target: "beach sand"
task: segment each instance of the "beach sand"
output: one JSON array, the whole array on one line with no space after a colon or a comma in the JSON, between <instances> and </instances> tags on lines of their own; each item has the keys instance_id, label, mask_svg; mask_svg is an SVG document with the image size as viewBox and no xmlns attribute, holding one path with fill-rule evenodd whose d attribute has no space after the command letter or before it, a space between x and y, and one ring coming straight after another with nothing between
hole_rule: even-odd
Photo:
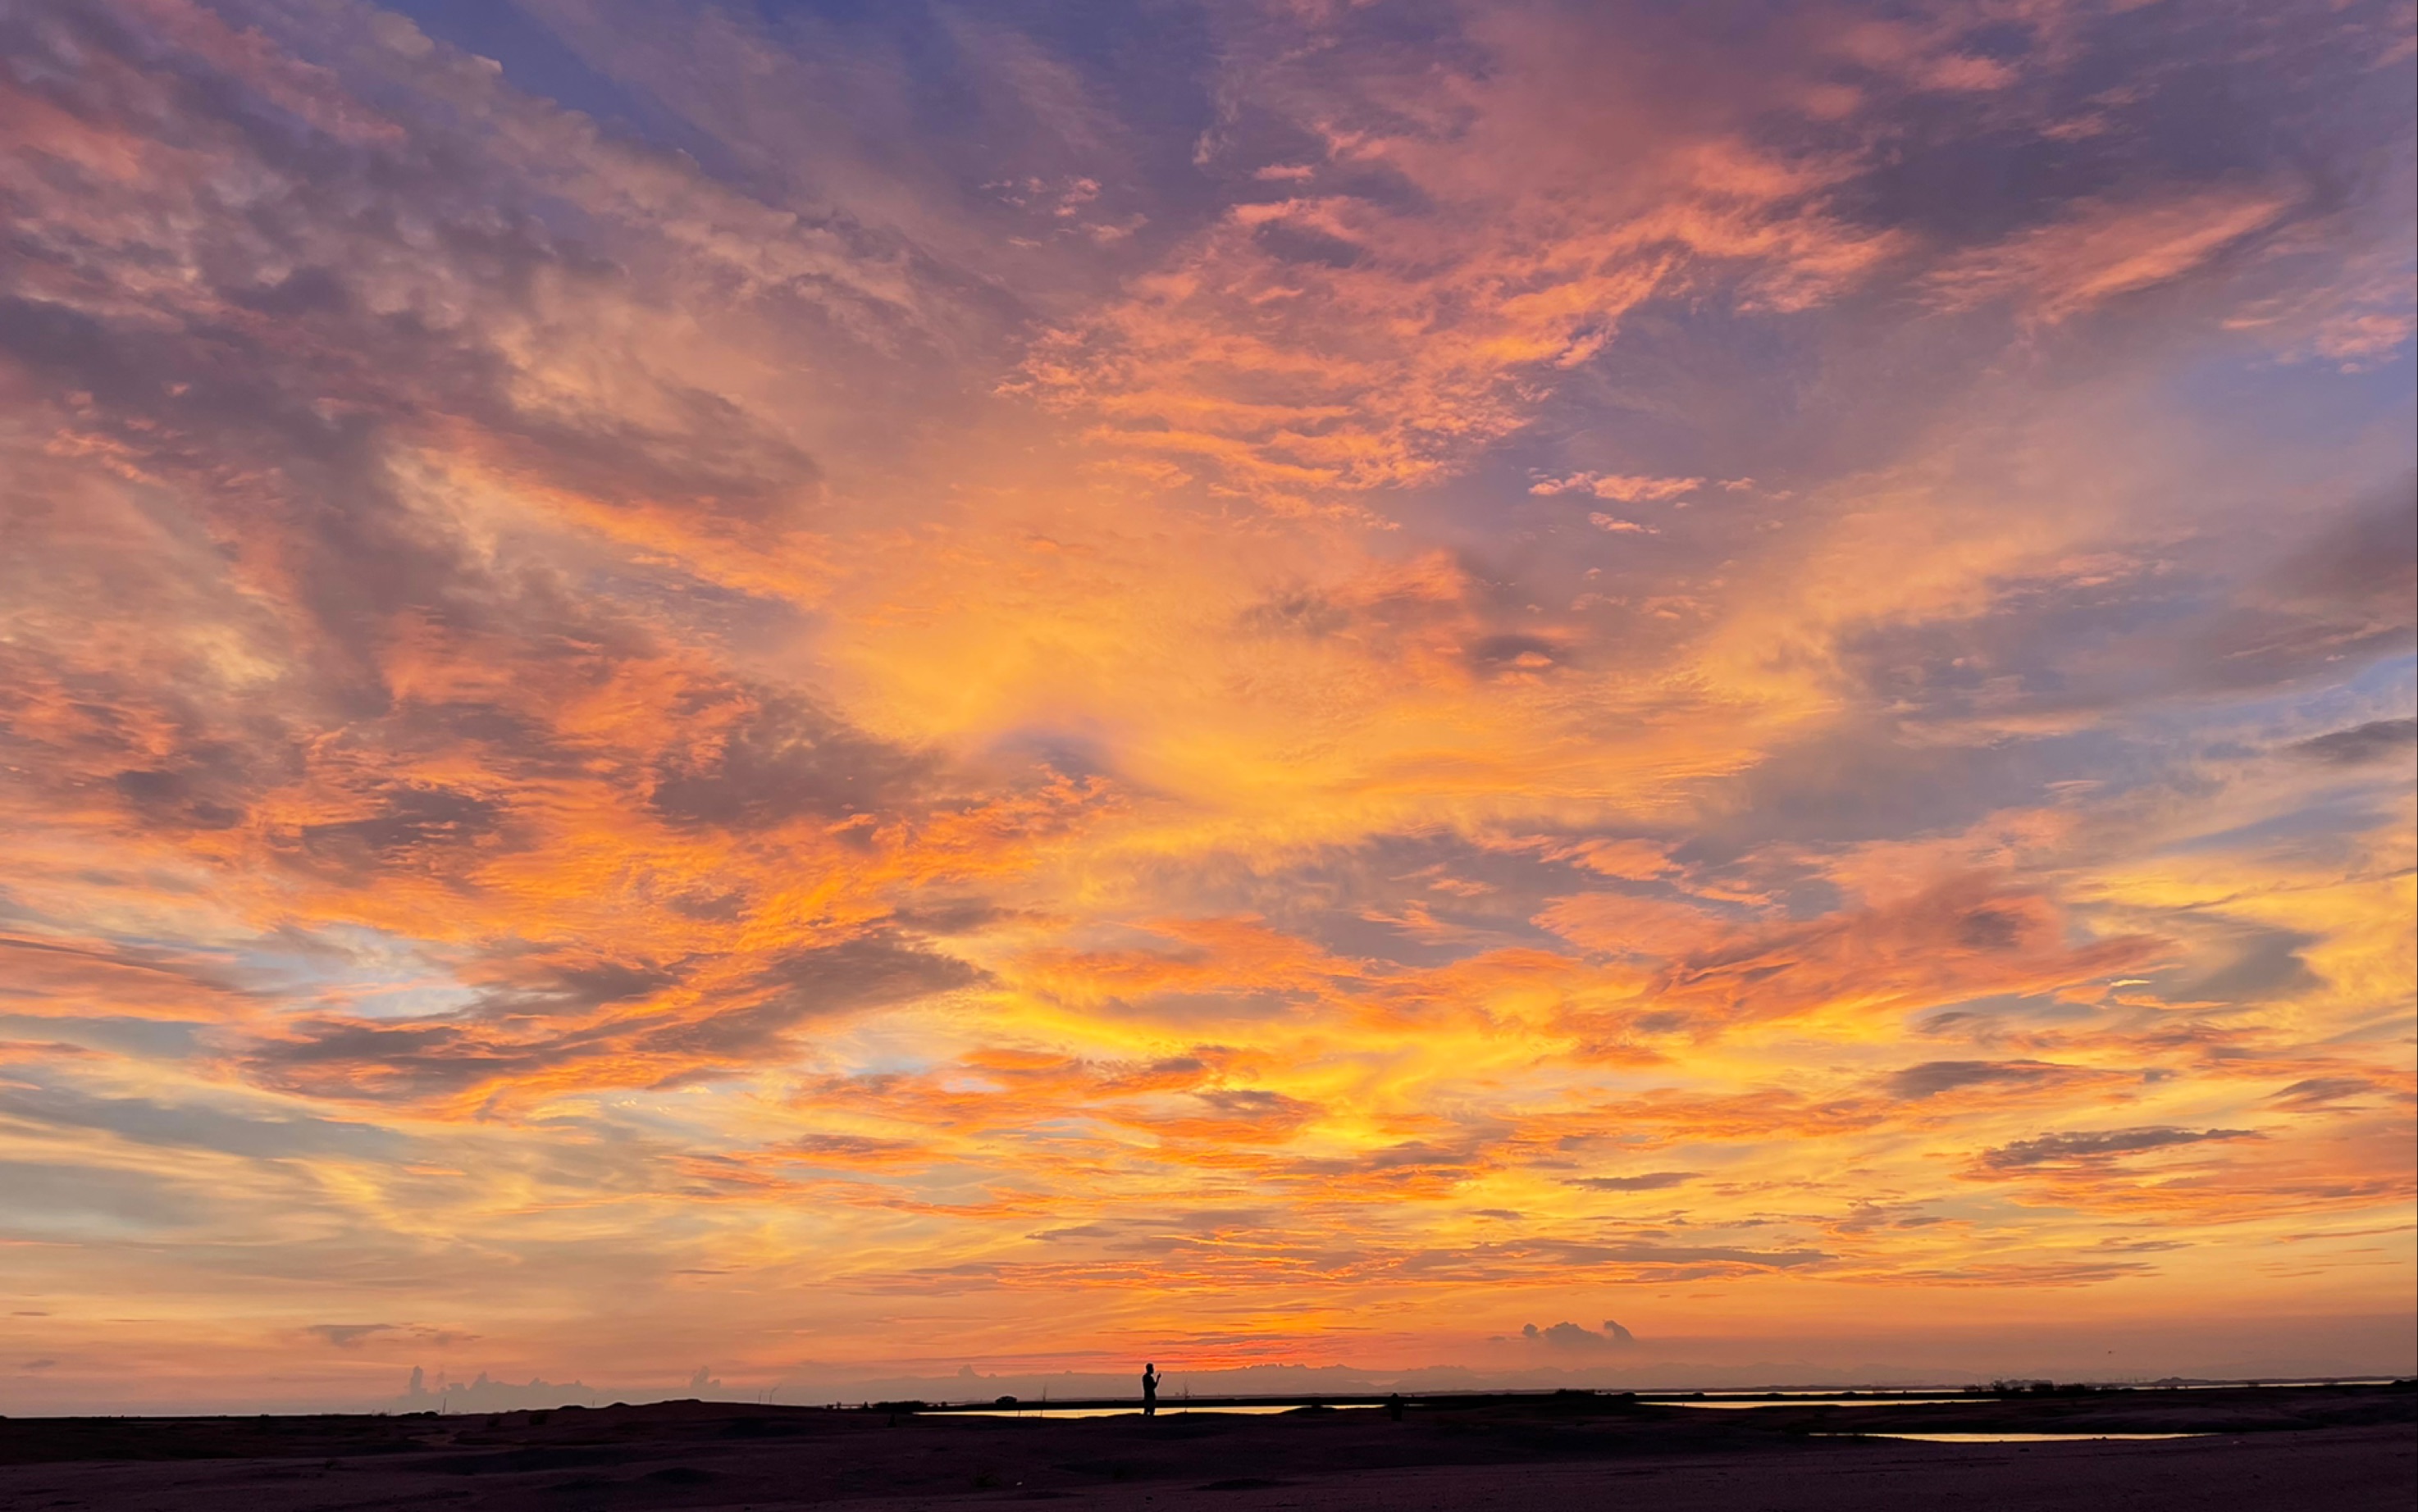
<instances>
[{"instance_id":1,"label":"beach sand","mask_svg":"<svg viewBox=\"0 0 2418 1512\"><path fill-rule=\"evenodd\" d=\"M1324 1410L1274 1417L1183 1413L1055 1421L691 1403L487 1416L12 1420L0 1423L0 1509L160 1509L163 1512L336 1512L341 1509L759 1509L848 1506L883 1512L1042 1501L1114 1512L1410 1511L1454 1508L1814 1512L1969 1505L1994 1512L2110 1512L2174 1508L2357 1512L2418 1505L2418 1397L2407 1388L2273 1388L2234 1392L2129 1392L2058 1400L1722 1411L1589 1397L1412 1403L1399 1423L1379 1410ZM2174 1439L1933 1443L1853 1435L1944 1428L2008 1431L2196 1433Z\"/></svg>"}]
</instances>

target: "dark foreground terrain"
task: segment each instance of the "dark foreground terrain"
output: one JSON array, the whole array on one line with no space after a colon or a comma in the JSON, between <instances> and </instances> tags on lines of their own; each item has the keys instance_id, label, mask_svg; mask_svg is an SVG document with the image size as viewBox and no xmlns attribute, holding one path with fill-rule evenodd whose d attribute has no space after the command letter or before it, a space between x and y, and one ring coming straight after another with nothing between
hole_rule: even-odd
<instances>
[{"instance_id":1,"label":"dark foreground terrain","mask_svg":"<svg viewBox=\"0 0 2418 1512\"><path fill-rule=\"evenodd\" d=\"M2418 1394L2408 1385L2116 1392L1920 1405L1775 1406L1723 1411L1602 1396L1414 1400L1396 1422L1384 1410L1315 1408L1275 1417L1198 1413L1044 1420L696 1403L482 1415L0 1420L0 1508L171 1509L175 1512L608 1508L944 1507L1036 1500L1139 1512L1397 1511L1467 1507L1815 1512L1968 1505L1996 1512L2188 1508L2408 1512L2418 1501ZM2072 1443L1931 1443L1855 1434L1957 1431L2074 1433ZM2147 1442L2091 1439L2090 1433L2191 1433L2204 1436Z\"/></svg>"}]
</instances>

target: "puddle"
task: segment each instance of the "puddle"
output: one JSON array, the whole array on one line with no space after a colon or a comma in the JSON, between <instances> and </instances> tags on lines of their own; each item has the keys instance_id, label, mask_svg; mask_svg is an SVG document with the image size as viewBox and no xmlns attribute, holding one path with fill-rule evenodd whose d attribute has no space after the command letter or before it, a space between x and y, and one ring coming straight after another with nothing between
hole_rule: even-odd
<instances>
[{"instance_id":1,"label":"puddle","mask_svg":"<svg viewBox=\"0 0 2418 1512\"><path fill-rule=\"evenodd\" d=\"M2060 1433L2021 1432L1874 1432L1859 1433L1827 1433L1808 1436L1884 1439L1899 1441L1950 1443L2041 1443L2177 1440L2218 1436L2203 1432L2165 1432L2144 1433L2078 1431Z\"/></svg>"},{"instance_id":2,"label":"puddle","mask_svg":"<svg viewBox=\"0 0 2418 1512\"><path fill-rule=\"evenodd\" d=\"M1693 1398L1648 1398L1657 1406L1737 1410L1776 1407L1888 1407L1920 1405L1967 1404L1991 1400L1967 1397L1794 1397L1753 1399Z\"/></svg>"},{"instance_id":3,"label":"puddle","mask_svg":"<svg viewBox=\"0 0 2418 1512\"><path fill-rule=\"evenodd\" d=\"M1140 1414L1139 1406L1094 1408L1053 1408L1041 1404L946 1410L932 1415L963 1416L1082 1418ZM1157 1415L1164 1417L1184 1414L1246 1415L1280 1413L1299 1410L1298 1405L1192 1407L1162 1402Z\"/></svg>"}]
</instances>

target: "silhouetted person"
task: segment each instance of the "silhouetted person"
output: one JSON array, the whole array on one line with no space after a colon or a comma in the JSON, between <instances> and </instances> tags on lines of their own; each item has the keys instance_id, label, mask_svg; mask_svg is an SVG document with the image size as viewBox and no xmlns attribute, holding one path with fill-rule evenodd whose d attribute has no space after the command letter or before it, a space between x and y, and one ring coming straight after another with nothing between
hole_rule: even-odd
<instances>
[{"instance_id":1,"label":"silhouetted person","mask_svg":"<svg viewBox=\"0 0 2418 1512\"><path fill-rule=\"evenodd\" d=\"M1386 1404L1386 1411L1390 1419L1395 1422L1401 1422L1403 1415L1403 1401L1399 1392L1389 1395Z\"/></svg>"},{"instance_id":2,"label":"silhouetted person","mask_svg":"<svg viewBox=\"0 0 2418 1512\"><path fill-rule=\"evenodd\" d=\"M1143 1403L1143 1414L1146 1418L1155 1416L1156 1401L1156 1392L1160 1378L1153 1364L1146 1363L1141 1378Z\"/></svg>"}]
</instances>

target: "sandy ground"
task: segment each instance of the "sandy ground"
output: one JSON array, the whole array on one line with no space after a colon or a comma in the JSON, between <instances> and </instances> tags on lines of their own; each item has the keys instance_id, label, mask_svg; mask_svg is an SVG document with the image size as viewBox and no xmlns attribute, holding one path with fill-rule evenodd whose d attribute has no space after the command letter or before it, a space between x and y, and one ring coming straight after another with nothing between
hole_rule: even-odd
<instances>
[{"instance_id":1,"label":"sandy ground","mask_svg":"<svg viewBox=\"0 0 2418 1512\"><path fill-rule=\"evenodd\" d=\"M2418 1439L2408 1431L2366 1429L2310 1435L2308 1443L2249 1439L2150 1444L2108 1443L2000 1447L1898 1444L1858 1452L1755 1460L1690 1459L1649 1465L1563 1464L1476 1467L1444 1466L1314 1476L1258 1488L1221 1483L1171 1487L1106 1489L1076 1493L1061 1504L1113 1512L1261 1512L1279 1508L1339 1512L1430 1512L1474 1508L1590 1512L1837 1512L1968 1506L1992 1512L2114 1512L2118 1509L2210 1508L2236 1512L2408 1512L2418 1501ZM865 1511L954 1506L977 1498L894 1497L847 1504Z\"/></svg>"},{"instance_id":2,"label":"sandy ground","mask_svg":"<svg viewBox=\"0 0 2418 1512\"><path fill-rule=\"evenodd\" d=\"M1417 1511L1448 1508L1813 1512L1968 1505L1997 1512L2206 1508L2235 1512L2408 1512L2418 1504L2418 1395L2342 1390L2327 1394L2123 1394L2131 1399L1980 1407L1713 1412L1614 1403L1527 1402L1413 1410L1399 1423L1377 1412L1330 1412L1286 1417L1101 1418L1076 1422L927 1417L680 1403L591 1413L442 1419L25 1420L0 1423L0 1509L98 1508L176 1512L335 1512L339 1509L700 1509L851 1508L885 1512L1046 1501L1108 1512ZM2185 1419L2232 1430L2177 1440L1943 1444L1829 1435L1860 1427L1929 1428L1985 1416L2006 1430L2181 1431Z\"/></svg>"}]
</instances>

